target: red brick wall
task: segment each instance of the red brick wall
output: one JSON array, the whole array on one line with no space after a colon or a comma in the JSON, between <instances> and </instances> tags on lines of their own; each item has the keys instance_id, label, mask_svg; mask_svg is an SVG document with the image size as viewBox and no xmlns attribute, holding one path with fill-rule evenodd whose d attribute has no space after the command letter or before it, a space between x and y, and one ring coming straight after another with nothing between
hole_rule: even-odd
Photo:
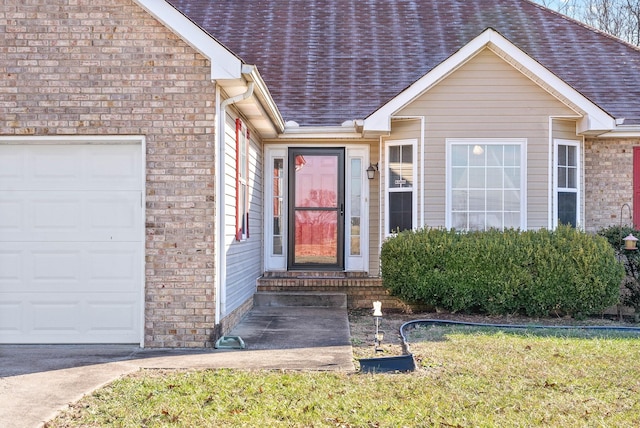
<instances>
[{"instance_id":1,"label":"red brick wall","mask_svg":"<svg viewBox=\"0 0 640 428\"><path fill-rule=\"evenodd\" d=\"M640 146L640 139L607 139L586 139L585 144L585 154L584 158L585 168L585 227L587 231L595 232L604 227L621 224L631 226L630 214L627 207L621 208L626 203L633 208L633 146Z\"/></svg>"},{"instance_id":2,"label":"red brick wall","mask_svg":"<svg viewBox=\"0 0 640 428\"><path fill-rule=\"evenodd\" d=\"M144 342L149 347L186 347L209 346L214 332L213 250L214 180L214 113L215 88L210 79L209 62L129 0L4 0L0 15L0 135L145 135L147 144L146 237L146 301Z\"/></svg>"}]
</instances>

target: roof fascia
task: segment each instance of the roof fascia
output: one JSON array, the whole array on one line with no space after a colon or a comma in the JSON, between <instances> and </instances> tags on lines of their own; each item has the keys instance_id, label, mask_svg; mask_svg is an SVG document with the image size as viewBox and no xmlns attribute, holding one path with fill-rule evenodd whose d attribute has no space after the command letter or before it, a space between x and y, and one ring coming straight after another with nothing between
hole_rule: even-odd
<instances>
[{"instance_id":1,"label":"roof fascia","mask_svg":"<svg viewBox=\"0 0 640 428\"><path fill-rule=\"evenodd\" d=\"M561 101L566 103L563 99L568 100L579 109L583 117L579 122L577 132L582 133L602 133L615 128L615 119L520 49L492 28L487 29L425 75L415 82L393 99L377 110L364 120L364 133L388 133L391 129L391 120L393 115L472 58L483 49L494 47L503 52L528 72L524 75L535 76L547 86L540 86Z\"/></svg>"},{"instance_id":2,"label":"roof fascia","mask_svg":"<svg viewBox=\"0 0 640 428\"><path fill-rule=\"evenodd\" d=\"M211 65L211 80L226 79L235 79L241 77L242 65L242 61L235 55L206 32L165 0L134 0L136 3L173 32L208 59Z\"/></svg>"},{"instance_id":3,"label":"roof fascia","mask_svg":"<svg viewBox=\"0 0 640 428\"><path fill-rule=\"evenodd\" d=\"M255 92L261 106L266 110L265 114L270 118L276 133L281 134L285 128L285 122L275 102L272 97L268 88L257 68L254 66L250 74L248 75L249 79L255 83Z\"/></svg>"},{"instance_id":4,"label":"roof fascia","mask_svg":"<svg viewBox=\"0 0 640 428\"><path fill-rule=\"evenodd\" d=\"M344 126L304 126L300 127L296 126L287 126L282 134L277 137L280 139L294 139L298 140L327 139L362 139L362 134L353 126Z\"/></svg>"},{"instance_id":5,"label":"roof fascia","mask_svg":"<svg viewBox=\"0 0 640 428\"><path fill-rule=\"evenodd\" d=\"M612 138L629 139L631 138L636 139L640 138L640 127L620 127L620 126L613 131L598 135L597 134L597 138Z\"/></svg>"}]
</instances>

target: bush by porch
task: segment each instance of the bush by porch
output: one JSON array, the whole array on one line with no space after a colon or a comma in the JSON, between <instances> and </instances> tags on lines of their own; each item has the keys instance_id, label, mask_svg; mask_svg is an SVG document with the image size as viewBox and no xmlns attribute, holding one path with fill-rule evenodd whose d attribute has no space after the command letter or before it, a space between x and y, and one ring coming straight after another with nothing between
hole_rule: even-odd
<instances>
[{"instance_id":1,"label":"bush by porch","mask_svg":"<svg viewBox=\"0 0 640 428\"><path fill-rule=\"evenodd\" d=\"M453 312L497 314L524 314L529 316L568 315L578 318L600 313L618 302L624 270L613 249L603 237L588 234L567 226L561 226L554 230L521 231L517 230L469 232L463 233L454 230L430 229L403 232L385 241L381 252L382 282L393 294L407 301L422 303Z\"/></svg>"}]
</instances>

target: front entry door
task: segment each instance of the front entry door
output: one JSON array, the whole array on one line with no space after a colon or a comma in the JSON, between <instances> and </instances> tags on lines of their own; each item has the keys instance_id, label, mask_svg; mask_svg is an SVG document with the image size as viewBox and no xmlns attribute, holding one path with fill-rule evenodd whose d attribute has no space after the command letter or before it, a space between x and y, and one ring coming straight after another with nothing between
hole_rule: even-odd
<instances>
[{"instance_id":1,"label":"front entry door","mask_svg":"<svg viewBox=\"0 0 640 428\"><path fill-rule=\"evenodd\" d=\"M289 269L336 270L344 270L344 148L289 148L289 222L288 261Z\"/></svg>"}]
</instances>

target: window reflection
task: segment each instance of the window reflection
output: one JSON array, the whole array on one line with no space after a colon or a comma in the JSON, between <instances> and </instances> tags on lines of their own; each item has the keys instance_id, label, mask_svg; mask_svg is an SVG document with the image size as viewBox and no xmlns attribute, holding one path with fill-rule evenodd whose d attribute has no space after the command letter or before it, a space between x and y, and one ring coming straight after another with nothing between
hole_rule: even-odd
<instances>
[{"instance_id":1,"label":"window reflection","mask_svg":"<svg viewBox=\"0 0 640 428\"><path fill-rule=\"evenodd\" d=\"M294 219L295 223L294 264L338 264L338 214L337 210L338 200L338 157L334 155L305 155L296 157L295 186L295 212Z\"/></svg>"},{"instance_id":2,"label":"window reflection","mask_svg":"<svg viewBox=\"0 0 640 428\"><path fill-rule=\"evenodd\" d=\"M484 230L492 228L519 228L521 221L521 174L520 161L521 149L519 144L451 144L450 180L451 186L451 226L456 229L471 230Z\"/></svg>"}]
</instances>

